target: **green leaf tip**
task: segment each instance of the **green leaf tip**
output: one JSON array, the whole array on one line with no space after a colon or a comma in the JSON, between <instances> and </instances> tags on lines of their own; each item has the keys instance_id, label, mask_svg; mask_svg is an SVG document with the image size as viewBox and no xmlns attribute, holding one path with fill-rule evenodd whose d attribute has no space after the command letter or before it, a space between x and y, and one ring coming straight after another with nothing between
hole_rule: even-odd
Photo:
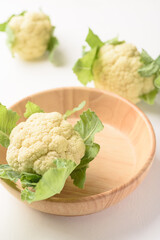
<instances>
[{"instance_id":1,"label":"green leaf tip","mask_svg":"<svg viewBox=\"0 0 160 240\"><path fill-rule=\"evenodd\" d=\"M145 64L150 64L153 60L149 54L143 49L142 50L140 57L140 61Z\"/></svg>"},{"instance_id":2,"label":"green leaf tip","mask_svg":"<svg viewBox=\"0 0 160 240\"><path fill-rule=\"evenodd\" d=\"M93 32L89 27L89 31L87 36L85 40L91 48L91 49L97 47L102 47L105 43L101 41L99 37L95 34Z\"/></svg>"},{"instance_id":3,"label":"green leaf tip","mask_svg":"<svg viewBox=\"0 0 160 240\"><path fill-rule=\"evenodd\" d=\"M0 143L3 147L7 148L9 146L10 142L9 137L11 132L16 125L16 124L20 117L17 113L9 109L9 111L4 105L0 104Z\"/></svg>"},{"instance_id":4,"label":"green leaf tip","mask_svg":"<svg viewBox=\"0 0 160 240\"><path fill-rule=\"evenodd\" d=\"M24 112L24 117L27 118L31 116L32 114L36 113L40 113L44 112L39 106L32 102L28 101L25 107L26 109L25 114Z\"/></svg>"},{"instance_id":5,"label":"green leaf tip","mask_svg":"<svg viewBox=\"0 0 160 240\"><path fill-rule=\"evenodd\" d=\"M64 115L64 119L66 119L74 113L81 110L82 108L83 110L84 105L85 107L86 101L82 101L79 105L71 110L67 110L65 114Z\"/></svg>"},{"instance_id":6,"label":"green leaf tip","mask_svg":"<svg viewBox=\"0 0 160 240\"><path fill-rule=\"evenodd\" d=\"M112 45L119 45L125 43L125 41L124 40L120 41L119 40L117 35L116 37L106 41L105 43Z\"/></svg>"},{"instance_id":7,"label":"green leaf tip","mask_svg":"<svg viewBox=\"0 0 160 240\"><path fill-rule=\"evenodd\" d=\"M77 75L78 79L83 85L87 85L88 83L89 82L93 80L93 77L92 68L98 52L98 48L96 47L92 49L89 52L85 53L85 55L76 62L73 68L73 72Z\"/></svg>"}]
</instances>

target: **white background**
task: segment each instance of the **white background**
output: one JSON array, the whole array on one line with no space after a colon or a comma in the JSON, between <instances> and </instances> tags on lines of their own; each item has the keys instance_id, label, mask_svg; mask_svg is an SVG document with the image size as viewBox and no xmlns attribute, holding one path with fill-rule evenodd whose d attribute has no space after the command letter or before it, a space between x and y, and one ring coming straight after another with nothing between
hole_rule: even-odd
<instances>
[{"instance_id":1,"label":"white background","mask_svg":"<svg viewBox=\"0 0 160 240\"><path fill-rule=\"evenodd\" d=\"M155 58L160 52L160 1L152 0L117 1L113 0L109 1L105 0L83 0L79 1L71 0L10 0L2 0L0 6L0 22L3 22L9 16L14 13L18 13L24 10L35 10L42 8L51 18L53 23L56 27L55 35L58 37L60 44L56 52L57 62L57 66L53 65L45 59L37 62L24 62L17 58L13 59L10 54L5 44L5 36L2 32L0 35L0 102L9 107L18 100L30 94L47 89L63 86L80 86L71 69L74 63L81 53L81 46L84 42L89 26L105 41L119 34L120 38L133 43L138 46L139 49L144 48ZM40 240L44 239L48 240L52 239L61 240L85 240L139 240L143 239L148 240L152 239L155 240L160 240L160 130L160 97L159 95L154 106L148 106L142 102L139 106L148 116L152 123L156 133L157 141L157 147L156 158L152 167L148 175L142 184L128 197L117 205L98 213L92 215L80 217L62 217L41 213L29 208L14 198L0 185L0 239L5 240L25 240L29 239Z\"/></svg>"}]
</instances>

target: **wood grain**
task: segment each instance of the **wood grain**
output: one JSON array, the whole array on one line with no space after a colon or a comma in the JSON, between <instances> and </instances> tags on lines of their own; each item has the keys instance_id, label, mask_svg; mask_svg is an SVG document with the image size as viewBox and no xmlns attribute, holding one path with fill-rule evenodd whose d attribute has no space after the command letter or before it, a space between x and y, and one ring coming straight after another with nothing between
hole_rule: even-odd
<instances>
[{"instance_id":1,"label":"wood grain","mask_svg":"<svg viewBox=\"0 0 160 240\"><path fill-rule=\"evenodd\" d=\"M154 132L150 123L144 114L135 106L124 99L114 94L101 91L95 89L83 88L76 88L65 88L55 89L33 95L22 100L11 107L22 116L25 110L25 105L28 100L32 101L38 105L47 112L57 111L63 113L67 110L76 106L85 99L87 103L85 109L91 108L97 114L104 124L104 130L96 136L96 142L100 144L101 148L100 152L87 171L87 178L84 190L79 189L73 185L71 179L68 179L62 192L49 199L33 203L28 206L41 211L53 214L71 216L90 214L99 211L120 201L136 188L146 175L151 165L155 151L155 137ZM19 185L15 186L8 181L1 180L2 184L15 196L20 200L20 194ZM0 147L0 163L5 163L5 149ZM74 124L78 119L80 112L77 112L69 121ZM21 121L25 120L21 117Z\"/></svg>"}]
</instances>

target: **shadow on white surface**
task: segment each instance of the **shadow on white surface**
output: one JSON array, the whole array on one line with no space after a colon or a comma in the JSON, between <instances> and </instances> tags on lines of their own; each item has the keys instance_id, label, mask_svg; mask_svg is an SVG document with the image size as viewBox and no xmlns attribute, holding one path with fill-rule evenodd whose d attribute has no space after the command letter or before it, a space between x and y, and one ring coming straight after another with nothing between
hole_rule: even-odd
<instances>
[{"instance_id":1,"label":"shadow on white surface","mask_svg":"<svg viewBox=\"0 0 160 240\"><path fill-rule=\"evenodd\" d=\"M49 54L47 52L41 57L37 59L29 60L28 61L21 58L20 57L18 54L15 54L15 57L10 56L10 59L15 61L15 58L18 63L19 61L19 64L27 66L38 65L41 63L45 63L50 62L50 64L53 64L53 67L62 67L66 65L67 65L67 57L64 52L64 49L63 49L59 47L57 47L54 51L53 55L53 59L51 63L49 59Z\"/></svg>"},{"instance_id":2,"label":"shadow on white surface","mask_svg":"<svg viewBox=\"0 0 160 240\"><path fill-rule=\"evenodd\" d=\"M58 48L56 48L53 55L53 64L58 67L61 67L66 65L67 64L67 60L65 54L64 56L64 51L62 49Z\"/></svg>"}]
</instances>

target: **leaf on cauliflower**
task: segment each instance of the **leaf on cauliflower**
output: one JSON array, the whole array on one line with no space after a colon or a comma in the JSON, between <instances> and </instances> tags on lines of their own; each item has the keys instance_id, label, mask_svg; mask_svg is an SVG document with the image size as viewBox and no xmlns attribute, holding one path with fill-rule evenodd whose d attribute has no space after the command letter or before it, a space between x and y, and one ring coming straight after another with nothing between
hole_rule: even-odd
<instances>
[{"instance_id":1,"label":"leaf on cauliflower","mask_svg":"<svg viewBox=\"0 0 160 240\"><path fill-rule=\"evenodd\" d=\"M31 203L33 200L35 196L35 192L30 190L26 187L25 189L21 191L21 200L24 201L28 201L26 202Z\"/></svg>"},{"instance_id":2,"label":"leaf on cauliflower","mask_svg":"<svg viewBox=\"0 0 160 240\"><path fill-rule=\"evenodd\" d=\"M82 113L84 114L80 115L80 119L76 124L74 127L74 128L80 135L84 141L85 144L92 144L94 139L94 135L102 130L104 126L96 114L89 109L86 111Z\"/></svg>"},{"instance_id":3,"label":"leaf on cauliflower","mask_svg":"<svg viewBox=\"0 0 160 240\"><path fill-rule=\"evenodd\" d=\"M42 176L41 176L37 174L29 173L25 172L21 173L21 174L13 170L12 167L7 164L0 164L0 178L7 179L15 183L20 179L22 187L24 188L25 187L32 187L34 188L39 180L40 180Z\"/></svg>"},{"instance_id":4,"label":"leaf on cauliflower","mask_svg":"<svg viewBox=\"0 0 160 240\"><path fill-rule=\"evenodd\" d=\"M43 176L33 173L31 173L23 172L21 175L20 179L22 187L24 188L27 187L32 187L34 188L37 184L41 178Z\"/></svg>"},{"instance_id":5,"label":"leaf on cauliflower","mask_svg":"<svg viewBox=\"0 0 160 240\"><path fill-rule=\"evenodd\" d=\"M138 68L138 73L143 77L149 77L153 76L154 77L154 81L155 89L148 93L141 96L140 95L140 99L144 100L146 102L151 105L154 104L155 99L158 92L158 89L156 88L160 88L160 74L159 76L160 68L160 56L158 56L155 60L151 58L147 52L143 49L142 50L140 60L143 64L143 65L139 70Z\"/></svg>"},{"instance_id":6,"label":"leaf on cauliflower","mask_svg":"<svg viewBox=\"0 0 160 240\"><path fill-rule=\"evenodd\" d=\"M78 169L85 167L88 167L88 163L92 161L96 156L98 153L100 149L100 148L99 144L95 143L91 143L93 144L86 145L85 155L84 156L81 160L80 164L77 166L75 170Z\"/></svg>"},{"instance_id":7,"label":"leaf on cauliflower","mask_svg":"<svg viewBox=\"0 0 160 240\"><path fill-rule=\"evenodd\" d=\"M158 90L156 89L155 89L150 92L141 96L140 95L140 99L141 99L150 105L153 105L155 101L156 95L158 94Z\"/></svg>"},{"instance_id":8,"label":"leaf on cauliflower","mask_svg":"<svg viewBox=\"0 0 160 240\"><path fill-rule=\"evenodd\" d=\"M74 185L82 189L84 188L84 186L86 178L86 173L87 167L83 167L79 169L75 169L71 174L71 177L73 180Z\"/></svg>"},{"instance_id":9,"label":"leaf on cauliflower","mask_svg":"<svg viewBox=\"0 0 160 240\"><path fill-rule=\"evenodd\" d=\"M87 85L87 83L93 80L93 76L92 69L94 61L95 60L97 55L98 49L99 48L95 47L85 54L82 58L78 59L78 60L75 64L73 68L73 71L77 76L79 80L83 85Z\"/></svg>"},{"instance_id":10,"label":"leaf on cauliflower","mask_svg":"<svg viewBox=\"0 0 160 240\"><path fill-rule=\"evenodd\" d=\"M95 158L99 151L100 147L99 145L93 142L94 141L94 137L96 133L100 132L103 128L104 127L102 123L95 113L91 111L89 109L85 112L83 112L83 114L79 117L81 118L80 121L78 121L74 128L80 135L84 141L86 148L84 157L82 158L80 163L71 174L71 178L73 179L73 183L80 188L83 188L84 186L86 175L86 170L88 167L89 162L90 162Z\"/></svg>"},{"instance_id":11,"label":"leaf on cauliflower","mask_svg":"<svg viewBox=\"0 0 160 240\"><path fill-rule=\"evenodd\" d=\"M84 105L85 107L86 101L81 102L78 106L78 107L73 108L72 110L67 110L65 114L63 115L64 117L64 119L66 119L74 113L81 110L82 108L83 110Z\"/></svg>"},{"instance_id":12,"label":"leaf on cauliflower","mask_svg":"<svg viewBox=\"0 0 160 240\"><path fill-rule=\"evenodd\" d=\"M35 192L30 191L28 188L25 188L21 193L21 198L22 200L26 200L29 203L31 203L35 201L38 201L46 199L56 194L60 193L63 188L66 181L66 180L70 174L75 168L76 166L75 162L74 162L70 160L58 159L54 162L56 166L55 168L51 168L47 171L44 174L37 184L35 188Z\"/></svg>"},{"instance_id":13,"label":"leaf on cauliflower","mask_svg":"<svg viewBox=\"0 0 160 240\"><path fill-rule=\"evenodd\" d=\"M94 143L90 144L92 145L86 145L86 148L84 157L82 158L80 163L71 174L71 178L73 179L74 186L75 185L80 188L83 188L84 186L85 181L86 177L86 171L88 167L89 162L91 162L97 155L99 151L100 147L98 144Z\"/></svg>"},{"instance_id":14,"label":"leaf on cauliflower","mask_svg":"<svg viewBox=\"0 0 160 240\"><path fill-rule=\"evenodd\" d=\"M149 64L145 65L138 69L138 73L143 77L149 77L155 74L156 74L159 69L158 63L157 65L155 61L154 61Z\"/></svg>"},{"instance_id":15,"label":"leaf on cauliflower","mask_svg":"<svg viewBox=\"0 0 160 240\"><path fill-rule=\"evenodd\" d=\"M160 75L159 75L155 78L154 83L154 84L159 90L160 88Z\"/></svg>"},{"instance_id":16,"label":"leaf on cauliflower","mask_svg":"<svg viewBox=\"0 0 160 240\"><path fill-rule=\"evenodd\" d=\"M95 34L93 32L89 27L89 31L87 36L85 40L91 48L100 47L102 47L104 44L105 43L101 41L99 37Z\"/></svg>"},{"instance_id":17,"label":"leaf on cauliflower","mask_svg":"<svg viewBox=\"0 0 160 240\"><path fill-rule=\"evenodd\" d=\"M26 107L26 112L25 110L24 117L27 118L31 116L31 115L35 113L39 113L44 112L39 106L29 101L28 101L25 107Z\"/></svg>"},{"instance_id":18,"label":"leaf on cauliflower","mask_svg":"<svg viewBox=\"0 0 160 240\"><path fill-rule=\"evenodd\" d=\"M0 23L0 31L5 32L6 30L6 28L9 22L15 15L14 14L10 16L7 21L2 23L1 25Z\"/></svg>"},{"instance_id":19,"label":"leaf on cauliflower","mask_svg":"<svg viewBox=\"0 0 160 240\"><path fill-rule=\"evenodd\" d=\"M20 177L20 174L16 172L13 170L12 169L8 164L0 164L0 178L7 179L13 182L17 182Z\"/></svg>"},{"instance_id":20,"label":"leaf on cauliflower","mask_svg":"<svg viewBox=\"0 0 160 240\"><path fill-rule=\"evenodd\" d=\"M27 12L25 11L21 12L20 14L16 15L14 14L9 17L5 23L4 21L1 25L0 23L0 31L5 32L6 30L6 28L10 20L15 16L22 16Z\"/></svg>"},{"instance_id":21,"label":"leaf on cauliflower","mask_svg":"<svg viewBox=\"0 0 160 240\"><path fill-rule=\"evenodd\" d=\"M7 38L6 42L8 46L8 48L9 48L11 52L13 57L14 57L14 55L13 51L12 51L15 40L15 36L13 31L12 30L9 26L10 25L7 25L6 30Z\"/></svg>"},{"instance_id":22,"label":"leaf on cauliflower","mask_svg":"<svg viewBox=\"0 0 160 240\"><path fill-rule=\"evenodd\" d=\"M16 124L20 117L17 113L12 111L13 110L8 110L6 107L1 104L0 105L0 143L2 146L7 148L8 147L10 143L9 136L12 130L16 125Z\"/></svg>"},{"instance_id":23,"label":"leaf on cauliflower","mask_svg":"<svg viewBox=\"0 0 160 240\"><path fill-rule=\"evenodd\" d=\"M155 59L155 63L160 67L160 56L159 56Z\"/></svg>"},{"instance_id":24,"label":"leaf on cauliflower","mask_svg":"<svg viewBox=\"0 0 160 240\"><path fill-rule=\"evenodd\" d=\"M142 50L140 57L140 61L146 65L147 64L149 64L153 62L154 61L147 52L143 49Z\"/></svg>"},{"instance_id":25,"label":"leaf on cauliflower","mask_svg":"<svg viewBox=\"0 0 160 240\"><path fill-rule=\"evenodd\" d=\"M138 71L139 74L143 77L150 77L150 76L158 74L160 69L160 56L158 56L155 60L151 58L147 52L143 49L142 50L140 57L140 61L144 64Z\"/></svg>"},{"instance_id":26,"label":"leaf on cauliflower","mask_svg":"<svg viewBox=\"0 0 160 240\"><path fill-rule=\"evenodd\" d=\"M119 41L118 36L114 38L106 41L106 43L107 43L111 45L117 45L125 43L124 39L123 41Z\"/></svg>"},{"instance_id":27,"label":"leaf on cauliflower","mask_svg":"<svg viewBox=\"0 0 160 240\"><path fill-rule=\"evenodd\" d=\"M0 31L5 32L6 27L8 23L9 22L5 22L1 24L0 25Z\"/></svg>"},{"instance_id":28,"label":"leaf on cauliflower","mask_svg":"<svg viewBox=\"0 0 160 240\"><path fill-rule=\"evenodd\" d=\"M82 46L82 57L87 53L86 48L86 46Z\"/></svg>"},{"instance_id":29,"label":"leaf on cauliflower","mask_svg":"<svg viewBox=\"0 0 160 240\"><path fill-rule=\"evenodd\" d=\"M5 32L8 22L7 20L6 22L5 22L1 24L0 25L0 30L1 32Z\"/></svg>"},{"instance_id":30,"label":"leaf on cauliflower","mask_svg":"<svg viewBox=\"0 0 160 240\"><path fill-rule=\"evenodd\" d=\"M49 41L47 51L48 49L49 55L49 59L52 63L53 61L53 57L55 48L57 47L59 43L57 38L55 36L51 36L50 40Z\"/></svg>"}]
</instances>

